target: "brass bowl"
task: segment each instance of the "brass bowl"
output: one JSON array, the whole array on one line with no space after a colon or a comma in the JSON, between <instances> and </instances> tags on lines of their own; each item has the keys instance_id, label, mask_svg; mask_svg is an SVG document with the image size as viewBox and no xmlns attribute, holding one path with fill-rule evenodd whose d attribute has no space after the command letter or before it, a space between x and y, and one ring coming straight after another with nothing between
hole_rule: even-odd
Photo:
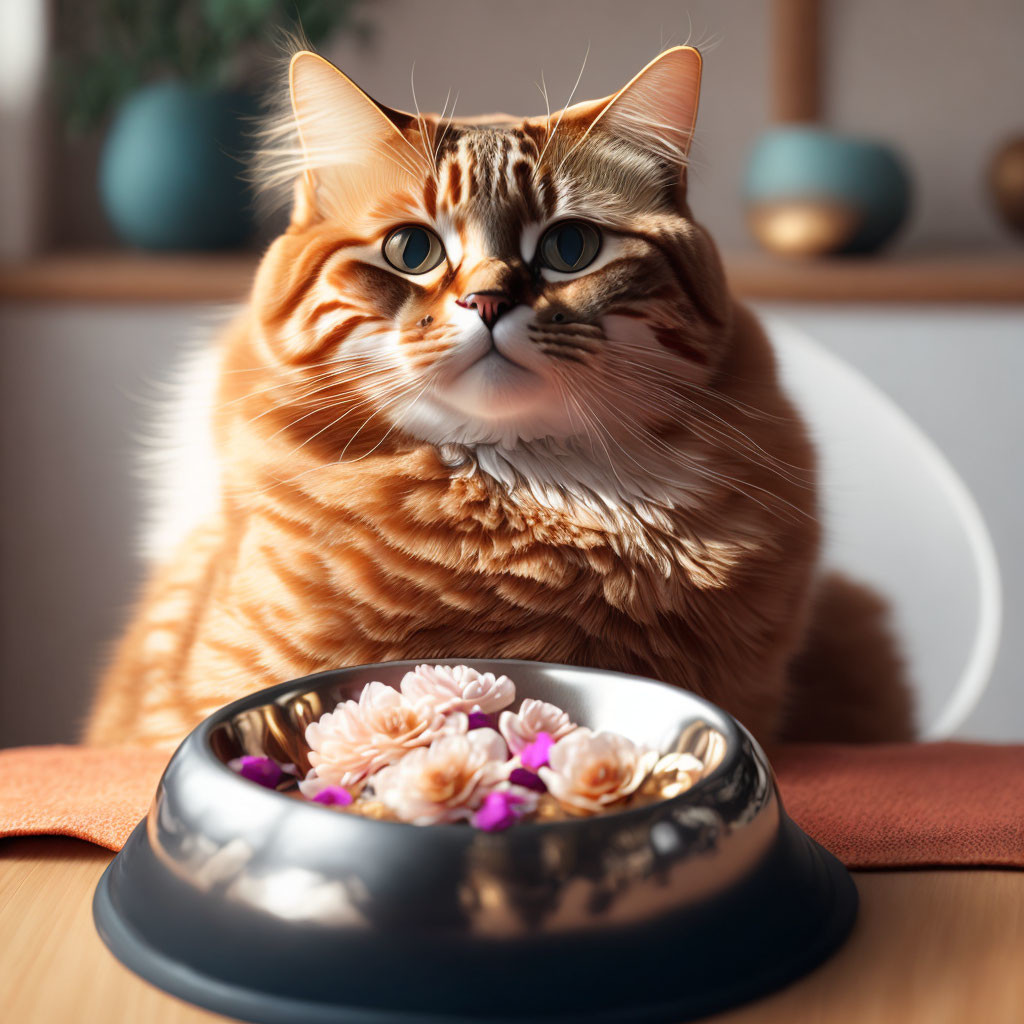
<instances>
[{"instance_id":1,"label":"brass bowl","mask_svg":"<svg viewBox=\"0 0 1024 1024\"><path fill-rule=\"evenodd\" d=\"M173 994L225 1014L267 1024L499 1021L677 1021L710 1013L779 986L815 966L844 939L856 915L856 889L843 867L795 826L781 806L766 755L741 725L709 702L661 683L612 672L532 662L470 660L466 665L511 676L521 697L557 702L582 726L611 729L665 751L690 750L710 762L703 778L681 795L597 817L518 825L495 834L453 824L422 827L340 813L257 786L226 767L239 753L264 754L304 766L304 725L375 678L394 686L415 663L389 663L327 672L263 690L226 707L202 723L179 747L162 778L151 810L100 880L93 905L97 927L110 949L130 968Z\"/></svg>"},{"instance_id":2,"label":"brass bowl","mask_svg":"<svg viewBox=\"0 0 1024 1024\"><path fill-rule=\"evenodd\" d=\"M754 202L747 209L747 222L752 234L763 248L782 256L805 258L818 257L842 251L856 235L863 217L854 209L838 201L810 199L800 199Z\"/></svg>"}]
</instances>

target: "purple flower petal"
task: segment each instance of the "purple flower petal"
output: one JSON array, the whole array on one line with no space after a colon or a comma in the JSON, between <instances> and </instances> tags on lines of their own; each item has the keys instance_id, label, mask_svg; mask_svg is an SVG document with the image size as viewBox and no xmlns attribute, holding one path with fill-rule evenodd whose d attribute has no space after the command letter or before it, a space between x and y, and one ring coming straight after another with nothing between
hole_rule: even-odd
<instances>
[{"instance_id":1,"label":"purple flower petal","mask_svg":"<svg viewBox=\"0 0 1024 1024\"><path fill-rule=\"evenodd\" d=\"M313 799L313 801L322 804L332 806L349 806L353 801L353 796L346 788L339 786L325 786Z\"/></svg>"},{"instance_id":2,"label":"purple flower petal","mask_svg":"<svg viewBox=\"0 0 1024 1024\"><path fill-rule=\"evenodd\" d=\"M475 710L468 713L468 730L473 730L483 728L494 728L492 716L485 712Z\"/></svg>"},{"instance_id":3,"label":"purple flower petal","mask_svg":"<svg viewBox=\"0 0 1024 1024\"><path fill-rule=\"evenodd\" d=\"M514 807L523 802L521 798L512 793L501 791L493 791L486 796L480 808L473 817L472 822L475 827L487 831L495 831L504 829L514 824L518 817Z\"/></svg>"},{"instance_id":4,"label":"purple flower petal","mask_svg":"<svg viewBox=\"0 0 1024 1024\"><path fill-rule=\"evenodd\" d=\"M230 766L245 778L267 788L275 788L282 778L283 772L280 766L272 759L265 756L246 755L231 762Z\"/></svg>"},{"instance_id":5,"label":"purple flower petal","mask_svg":"<svg viewBox=\"0 0 1024 1024\"><path fill-rule=\"evenodd\" d=\"M532 743L523 748L519 754L521 762L525 767L535 771L541 767L548 765L550 750L554 743L553 737L549 733L540 732Z\"/></svg>"},{"instance_id":6,"label":"purple flower petal","mask_svg":"<svg viewBox=\"0 0 1024 1024\"><path fill-rule=\"evenodd\" d=\"M509 781L513 784L532 790L539 792L546 792L547 788L545 784L539 775L525 768L517 767L510 772Z\"/></svg>"}]
</instances>

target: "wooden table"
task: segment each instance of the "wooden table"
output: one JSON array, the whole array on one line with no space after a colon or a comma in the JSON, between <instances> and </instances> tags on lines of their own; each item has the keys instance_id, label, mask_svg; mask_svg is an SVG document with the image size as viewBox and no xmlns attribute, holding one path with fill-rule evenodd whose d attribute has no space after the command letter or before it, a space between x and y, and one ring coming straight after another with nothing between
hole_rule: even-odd
<instances>
[{"instance_id":1,"label":"wooden table","mask_svg":"<svg viewBox=\"0 0 1024 1024\"><path fill-rule=\"evenodd\" d=\"M714 1019L717 1024L799 1024L803 1022L877 1024L1018 1024L1024 1020L1024 871L962 870L856 873L862 900L860 918L850 939L837 955L814 973L781 992ZM92 890L112 855L92 845L69 839L31 838L0 841L0 992L4 1019L21 1024L207 1024L228 1019L193 1008L155 989L122 967L104 948L93 927L91 913Z\"/></svg>"}]
</instances>

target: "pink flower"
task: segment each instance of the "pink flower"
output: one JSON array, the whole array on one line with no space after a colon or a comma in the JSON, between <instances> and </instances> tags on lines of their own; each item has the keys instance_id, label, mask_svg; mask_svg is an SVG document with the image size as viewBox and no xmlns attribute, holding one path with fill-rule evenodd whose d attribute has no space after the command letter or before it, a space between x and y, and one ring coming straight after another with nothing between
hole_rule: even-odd
<instances>
[{"instance_id":1,"label":"pink flower","mask_svg":"<svg viewBox=\"0 0 1024 1024\"><path fill-rule=\"evenodd\" d=\"M486 831L502 830L512 825L524 812L518 808L526 802L525 798L513 792L495 790L486 795L480 808L471 819L476 828Z\"/></svg>"},{"instance_id":2,"label":"pink flower","mask_svg":"<svg viewBox=\"0 0 1024 1024\"><path fill-rule=\"evenodd\" d=\"M549 764L550 751L554 743L553 737L548 732L540 732L534 741L519 751L519 760L525 768L535 771Z\"/></svg>"},{"instance_id":3,"label":"pink flower","mask_svg":"<svg viewBox=\"0 0 1024 1024\"><path fill-rule=\"evenodd\" d=\"M566 712L554 705L540 700L524 699L518 712L504 711L499 718L499 728L513 754L518 754L522 749L535 741L540 733L546 732L557 742L576 728Z\"/></svg>"},{"instance_id":4,"label":"pink flower","mask_svg":"<svg viewBox=\"0 0 1024 1024\"><path fill-rule=\"evenodd\" d=\"M313 797L313 801L322 804L330 806L334 805L345 806L352 804L353 800L353 796L348 790L343 787L337 786L325 786Z\"/></svg>"},{"instance_id":5,"label":"pink flower","mask_svg":"<svg viewBox=\"0 0 1024 1024\"><path fill-rule=\"evenodd\" d=\"M464 732L467 724L465 715L452 716L447 720L433 704L412 698L380 682L371 682L361 691L358 701L348 700L307 727L306 740L311 749L309 756L313 771L300 786L305 796L315 796L310 783L315 779L322 784L351 787L373 772L396 761L413 748L426 746L447 732Z\"/></svg>"},{"instance_id":6,"label":"pink flower","mask_svg":"<svg viewBox=\"0 0 1024 1024\"><path fill-rule=\"evenodd\" d=\"M506 675L495 677L493 673L481 673L468 666L433 666L424 664L418 666L403 677L401 684L402 693L411 699L431 702L441 713L462 712L496 712L508 706L515 698L515 685Z\"/></svg>"},{"instance_id":7,"label":"pink flower","mask_svg":"<svg viewBox=\"0 0 1024 1024\"><path fill-rule=\"evenodd\" d=\"M658 752L637 745L625 737L612 733L593 733L588 729L578 728L555 744L550 750L550 767L543 767L538 770L549 791L558 801L576 813L588 814L602 811L610 805L623 800L637 790L659 759Z\"/></svg>"},{"instance_id":8,"label":"pink flower","mask_svg":"<svg viewBox=\"0 0 1024 1024\"><path fill-rule=\"evenodd\" d=\"M469 819L491 790L505 778L507 749L500 735L492 729L477 729L467 733L442 736L428 747L413 750L396 763L381 770L371 779L376 799L391 809L401 820L420 825Z\"/></svg>"},{"instance_id":9,"label":"pink flower","mask_svg":"<svg viewBox=\"0 0 1024 1024\"><path fill-rule=\"evenodd\" d=\"M534 772L522 767L516 767L511 770L509 774L509 780L512 785L528 789L541 793L546 792L546 786L539 776Z\"/></svg>"},{"instance_id":10,"label":"pink flower","mask_svg":"<svg viewBox=\"0 0 1024 1024\"><path fill-rule=\"evenodd\" d=\"M280 781L285 770L276 762L267 756L246 755L228 762L228 766L245 778L267 788L275 788Z\"/></svg>"}]
</instances>

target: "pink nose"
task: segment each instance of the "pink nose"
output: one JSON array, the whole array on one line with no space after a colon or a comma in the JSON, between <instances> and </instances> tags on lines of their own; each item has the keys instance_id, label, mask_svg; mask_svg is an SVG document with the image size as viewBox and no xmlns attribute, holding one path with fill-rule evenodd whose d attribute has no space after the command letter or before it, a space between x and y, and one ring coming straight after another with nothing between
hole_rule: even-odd
<instances>
[{"instance_id":1,"label":"pink nose","mask_svg":"<svg viewBox=\"0 0 1024 1024\"><path fill-rule=\"evenodd\" d=\"M465 308L474 309L488 327L492 327L502 314L510 309L512 304L509 296L502 292L482 291L468 294L461 299L457 300L457 304Z\"/></svg>"}]
</instances>

